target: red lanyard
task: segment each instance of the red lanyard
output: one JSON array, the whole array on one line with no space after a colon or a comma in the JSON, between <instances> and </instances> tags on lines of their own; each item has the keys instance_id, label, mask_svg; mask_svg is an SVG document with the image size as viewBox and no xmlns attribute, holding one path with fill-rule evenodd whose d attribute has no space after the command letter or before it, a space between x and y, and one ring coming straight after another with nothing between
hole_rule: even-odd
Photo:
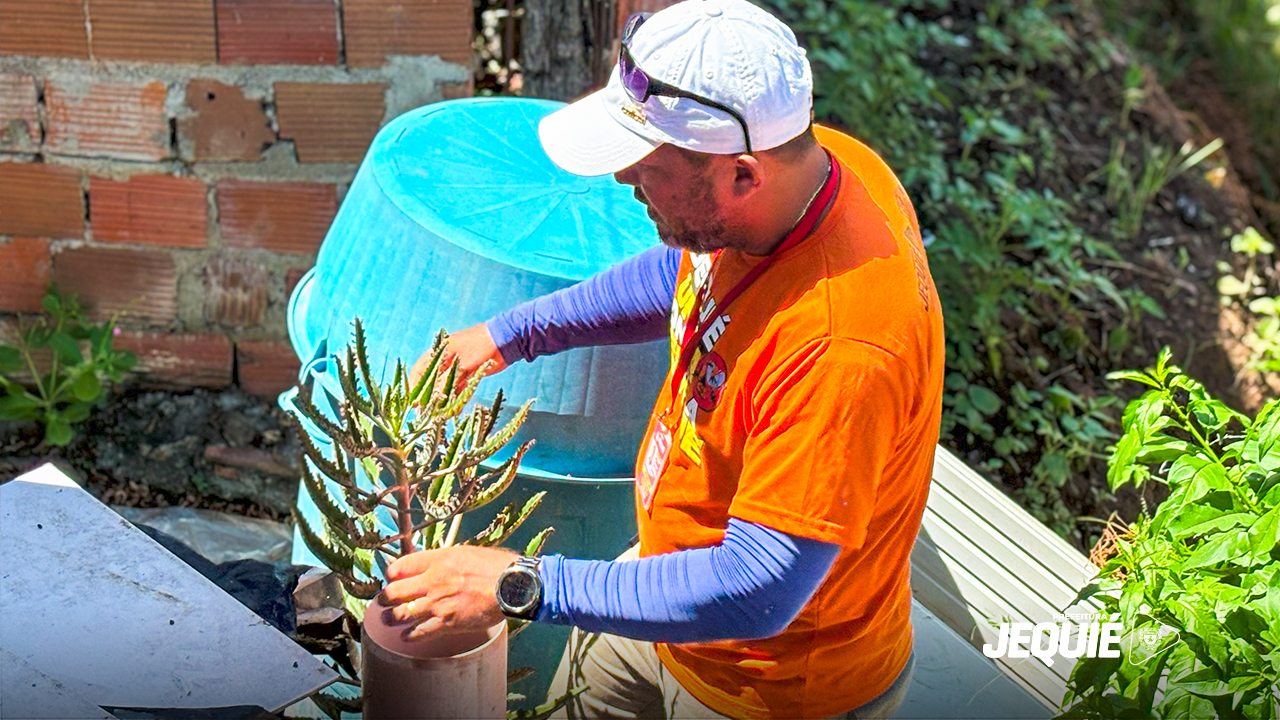
<instances>
[{"instance_id":1,"label":"red lanyard","mask_svg":"<svg viewBox=\"0 0 1280 720\"><path fill-rule=\"evenodd\" d=\"M784 253L806 238L813 230L835 199L840 179L840 168L834 157L830 157L830 171L826 181L800 220L772 253L756 265L726 293L714 310L704 322L698 323L702 302L695 303L686 322L680 354L672 372L671 399L673 403L678 401L678 392L688 370L688 364L698 343L720 314ZM710 278L708 278L706 294L710 294Z\"/></svg>"}]
</instances>

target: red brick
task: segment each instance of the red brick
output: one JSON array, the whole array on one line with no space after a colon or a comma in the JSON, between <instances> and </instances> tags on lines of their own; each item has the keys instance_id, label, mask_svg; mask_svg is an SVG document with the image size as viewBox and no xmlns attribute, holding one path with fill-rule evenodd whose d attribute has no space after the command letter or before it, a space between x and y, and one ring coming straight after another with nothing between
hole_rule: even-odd
<instances>
[{"instance_id":1,"label":"red brick","mask_svg":"<svg viewBox=\"0 0 1280 720\"><path fill-rule=\"evenodd\" d=\"M243 341L236 344L237 378L239 386L247 393L264 396L274 396L296 385L300 368L300 363L294 352L290 343L282 341Z\"/></svg>"},{"instance_id":2,"label":"red brick","mask_svg":"<svg viewBox=\"0 0 1280 720\"><path fill-rule=\"evenodd\" d=\"M354 67L378 67L385 63L387 55L438 55L444 60L471 67L473 63L474 18L471 0L402 0L392 3L385 0L344 0L343 5L343 34L348 64Z\"/></svg>"},{"instance_id":3,"label":"red brick","mask_svg":"<svg viewBox=\"0 0 1280 720\"><path fill-rule=\"evenodd\" d=\"M55 238L78 238L84 235L84 203L80 170L71 167L45 163L0 162L0 234L36 236Z\"/></svg>"},{"instance_id":4,"label":"red brick","mask_svg":"<svg viewBox=\"0 0 1280 720\"><path fill-rule=\"evenodd\" d=\"M199 161L257 161L261 159L263 149L275 141L276 137L260 101L245 99L241 88L206 79L194 79L188 84L186 95L187 104L198 113L195 117L185 118L179 122L179 133L191 142L193 158Z\"/></svg>"},{"instance_id":5,"label":"red brick","mask_svg":"<svg viewBox=\"0 0 1280 720\"><path fill-rule=\"evenodd\" d=\"M40 143L41 131L38 117L36 88L34 78L28 75L0 73L0 150L19 152L36 152Z\"/></svg>"},{"instance_id":6,"label":"red brick","mask_svg":"<svg viewBox=\"0 0 1280 720\"><path fill-rule=\"evenodd\" d=\"M208 64L216 62L216 36L213 0L88 0L89 13L92 29L92 52L95 59L179 63Z\"/></svg>"},{"instance_id":7,"label":"red brick","mask_svg":"<svg viewBox=\"0 0 1280 720\"><path fill-rule=\"evenodd\" d=\"M438 85L443 100L449 100L472 97L474 94L474 87L473 80L469 78L468 80L461 82L443 82Z\"/></svg>"},{"instance_id":8,"label":"red brick","mask_svg":"<svg viewBox=\"0 0 1280 720\"><path fill-rule=\"evenodd\" d=\"M0 55L19 55L89 59L89 54L83 0L3 0L0 4Z\"/></svg>"},{"instance_id":9,"label":"red brick","mask_svg":"<svg viewBox=\"0 0 1280 720\"><path fill-rule=\"evenodd\" d=\"M376 134L385 111L385 84L320 84L275 82L275 98L280 138L294 140L299 162L359 162Z\"/></svg>"},{"instance_id":10,"label":"red brick","mask_svg":"<svg viewBox=\"0 0 1280 720\"><path fill-rule=\"evenodd\" d=\"M224 180L217 184L219 218L224 245L231 248L260 249L289 253L308 254L316 252L336 212L335 186L325 184L297 183L277 183Z\"/></svg>"},{"instance_id":11,"label":"red brick","mask_svg":"<svg viewBox=\"0 0 1280 720\"><path fill-rule=\"evenodd\" d=\"M333 0L217 0L218 62L225 64L337 64L339 59L336 6Z\"/></svg>"},{"instance_id":12,"label":"red brick","mask_svg":"<svg viewBox=\"0 0 1280 720\"><path fill-rule=\"evenodd\" d=\"M296 268L289 268L286 273L286 298L291 298L298 283L310 268Z\"/></svg>"},{"instance_id":13,"label":"red brick","mask_svg":"<svg viewBox=\"0 0 1280 720\"><path fill-rule=\"evenodd\" d=\"M149 384L183 387L225 387L232 383L234 349L229 339L224 335L202 334L172 334L123 331L114 341L113 348L133 352L138 358L138 364L132 373Z\"/></svg>"},{"instance_id":14,"label":"red brick","mask_svg":"<svg viewBox=\"0 0 1280 720\"><path fill-rule=\"evenodd\" d=\"M155 245L170 247L202 248L207 246L207 193L205 184L199 179L160 175L139 175L122 182L100 178L90 178L90 218L94 241Z\"/></svg>"},{"instance_id":15,"label":"red brick","mask_svg":"<svg viewBox=\"0 0 1280 720\"><path fill-rule=\"evenodd\" d=\"M165 105L167 89L163 82L154 81L142 86L85 82L83 86L50 81L46 83L45 101L47 110L46 149L54 153L82 156L104 156L129 160L156 161L170 158L170 129Z\"/></svg>"},{"instance_id":16,"label":"red brick","mask_svg":"<svg viewBox=\"0 0 1280 720\"><path fill-rule=\"evenodd\" d=\"M264 318L268 295L267 291L268 275L260 263L242 257L228 256L217 256L210 259L205 270L206 288L205 318L211 322L230 327L250 327L260 325Z\"/></svg>"},{"instance_id":17,"label":"red brick","mask_svg":"<svg viewBox=\"0 0 1280 720\"><path fill-rule=\"evenodd\" d=\"M165 251L125 248L80 247L63 250L54 256L54 279L64 291L77 293L86 309L97 319L106 319L121 310L123 320L158 325L166 324L175 319L177 307L177 273L172 257Z\"/></svg>"},{"instance_id":18,"label":"red brick","mask_svg":"<svg viewBox=\"0 0 1280 720\"><path fill-rule=\"evenodd\" d=\"M41 301L52 278L49 247L49 241L40 239L15 238L5 243L0 243L0 266L3 270L4 281L0 283L0 312L36 312L41 310Z\"/></svg>"}]
</instances>

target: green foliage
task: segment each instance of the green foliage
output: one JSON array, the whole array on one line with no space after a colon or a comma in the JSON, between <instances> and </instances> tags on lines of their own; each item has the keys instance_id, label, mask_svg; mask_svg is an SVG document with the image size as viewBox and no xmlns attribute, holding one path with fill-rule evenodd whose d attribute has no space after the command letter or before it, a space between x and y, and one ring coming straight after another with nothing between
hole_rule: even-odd
<instances>
[{"instance_id":1,"label":"green foliage","mask_svg":"<svg viewBox=\"0 0 1280 720\"><path fill-rule=\"evenodd\" d=\"M1216 139L1197 151L1189 140L1175 155L1158 144L1148 144L1141 167L1134 167L1126 154L1126 142L1122 139L1115 143L1110 161L1104 169L1107 176L1107 199L1117 207L1116 232L1121 237L1131 239L1139 233L1144 213L1161 189L1178 176L1194 167L1222 147L1224 141Z\"/></svg>"},{"instance_id":2,"label":"green foliage","mask_svg":"<svg viewBox=\"0 0 1280 720\"><path fill-rule=\"evenodd\" d=\"M1169 82L1181 76L1199 59L1207 60L1216 68L1223 93L1244 111L1253 131L1252 167L1242 169L1259 177L1259 189L1271 202L1280 201L1280 176L1276 175L1276 163L1280 156L1280 115L1275 111L1280 105L1280 3L1275 0L1099 0L1098 6L1107 22L1108 29L1124 38L1130 46L1142 51L1145 59L1158 69L1163 80Z\"/></svg>"},{"instance_id":3,"label":"green foliage","mask_svg":"<svg viewBox=\"0 0 1280 720\"><path fill-rule=\"evenodd\" d=\"M1250 227L1230 239L1231 250L1244 256L1246 267L1242 278L1236 277L1228 263L1220 263L1219 269L1224 273L1220 278L1217 286L1221 301L1225 305L1237 302L1243 304L1256 317L1253 328L1243 339L1252 352L1247 367L1262 372L1280 371L1280 297L1266 297L1266 285L1259 271L1259 259L1274 254L1276 246L1261 235L1255 228Z\"/></svg>"},{"instance_id":4,"label":"green foliage","mask_svg":"<svg viewBox=\"0 0 1280 720\"><path fill-rule=\"evenodd\" d=\"M1068 140L1070 119L1091 112L1057 93L1062 82L1084 83L1081 72L1118 75L1113 52L1101 39L1079 38L1063 28L1074 12L1071 6L1031 0L955 3L938 0L761 0L796 30L814 66L816 119L848 131L877 150L898 174L915 203L929 246L930 265L947 317L948 391L943 420L943 442L980 462L980 469L1009 486L1030 511L1060 534L1081 543L1079 524L1062 497L1100 465L1104 447L1113 439L1115 399L1101 380L1107 370L1134 354L1133 332L1145 316L1164 317L1159 304L1135 287L1117 288L1105 268L1121 259L1106 239L1093 237L1082 228L1100 214L1123 215L1126 235L1139 232L1143 210L1165 183L1193 158L1179 156L1138 170L1129 192L1119 188L1109 201L1100 183L1082 183L1059 147ZM1130 73L1128 103L1137 102L1141 75Z\"/></svg>"},{"instance_id":5,"label":"green foliage","mask_svg":"<svg viewBox=\"0 0 1280 720\"><path fill-rule=\"evenodd\" d=\"M93 324L87 320L74 295L64 294L51 284L41 302L45 313L20 331L17 345L0 344L0 420L36 420L44 427L44 445L66 446L74 436L72 426L87 419L92 408L106 393L105 381L120 382L123 373L136 365L136 358L132 353L112 349L116 318L102 324Z\"/></svg>"},{"instance_id":6,"label":"green foliage","mask_svg":"<svg viewBox=\"0 0 1280 720\"><path fill-rule=\"evenodd\" d=\"M299 514L296 519L302 536L309 549L340 577L345 593L363 602L372 599L383 587L377 569L416 551L455 545L463 514L494 501L513 481L520 461L532 442L525 443L509 459L488 468L481 466L512 438L527 415L531 403L525 403L501 429L495 423L504 403L500 392L492 406L478 406L463 414L483 374L479 372L459 383L456 363L443 372L444 333L437 337L429 370L411 387L405 366L398 361L389 385L373 382L362 323L355 321L354 341L336 367L343 391L338 422L329 421L311 402L310 379L294 401L301 412L333 441L332 456L324 454L303 432L304 485L324 520L315 528ZM466 544L497 545L523 523L542 500L540 492L519 509L508 505L481 534L461 540ZM335 483L342 497L333 497L324 479Z\"/></svg>"},{"instance_id":7,"label":"green foliage","mask_svg":"<svg viewBox=\"0 0 1280 720\"><path fill-rule=\"evenodd\" d=\"M1112 378L1134 381L1150 388L1124 410L1123 434L1113 449L1108 478L1112 488L1156 482L1167 486L1169 495L1153 515L1140 517L1118 541L1116 552L1080 596L1092 596L1117 617L1126 632L1121 659L1083 658L1076 664L1063 705L1065 717L1212 717L1277 718L1280 686L1280 491L1280 400L1269 403L1253 421L1206 394L1203 386L1172 365L1167 347L1149 370L1112 373Z\"/></svg>"}]
</instances>

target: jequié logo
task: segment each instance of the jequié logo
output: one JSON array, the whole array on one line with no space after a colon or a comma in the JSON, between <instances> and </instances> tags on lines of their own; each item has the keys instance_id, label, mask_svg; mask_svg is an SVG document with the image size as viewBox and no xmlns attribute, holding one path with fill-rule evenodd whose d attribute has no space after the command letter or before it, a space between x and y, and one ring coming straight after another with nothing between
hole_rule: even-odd
<instances>
[{"instance_id":1,"label":"jequi\u00e9 logo","mask_svg":"<svg viewBox=\"0 0 1280 720\"><path fill-rule=\"evenodd\" d=\"M1057 658L1073 660L1083 657L1119 658L1123 654L1132 664L1141 665L1171 647L1178 638L1177 630L1163 626L1150 626L1127 632L1122 623L1110 621L1106 615L1077 615L1070 618L1086 622L1073 623L1069 620L1046 623L1000 623L996 644L984 643L983 654L990 658L1026 658L1032 655L1051 667ZM1059 615L1059 619L1069 616Z\"/></svg>"}]
</instances>

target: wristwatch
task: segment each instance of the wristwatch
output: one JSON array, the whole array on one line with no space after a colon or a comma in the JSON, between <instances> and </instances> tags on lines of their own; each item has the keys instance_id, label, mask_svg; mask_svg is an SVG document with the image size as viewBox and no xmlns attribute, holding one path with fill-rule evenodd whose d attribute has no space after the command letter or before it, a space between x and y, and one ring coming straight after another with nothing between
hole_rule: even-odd
<instances>
[{"instance_id":1,"label":"wristwatch","mask_svg":"<svg viewBox=\"0 0 1280 720\"><path fill-rule=\"evenodd\" d=\"M521 556L504 570L498 580L496 590L497 602L502 612L509 617L533 621L538 614L543 600L543 583L539 572L540 558Z\"/></svg>"}]
</instances>

